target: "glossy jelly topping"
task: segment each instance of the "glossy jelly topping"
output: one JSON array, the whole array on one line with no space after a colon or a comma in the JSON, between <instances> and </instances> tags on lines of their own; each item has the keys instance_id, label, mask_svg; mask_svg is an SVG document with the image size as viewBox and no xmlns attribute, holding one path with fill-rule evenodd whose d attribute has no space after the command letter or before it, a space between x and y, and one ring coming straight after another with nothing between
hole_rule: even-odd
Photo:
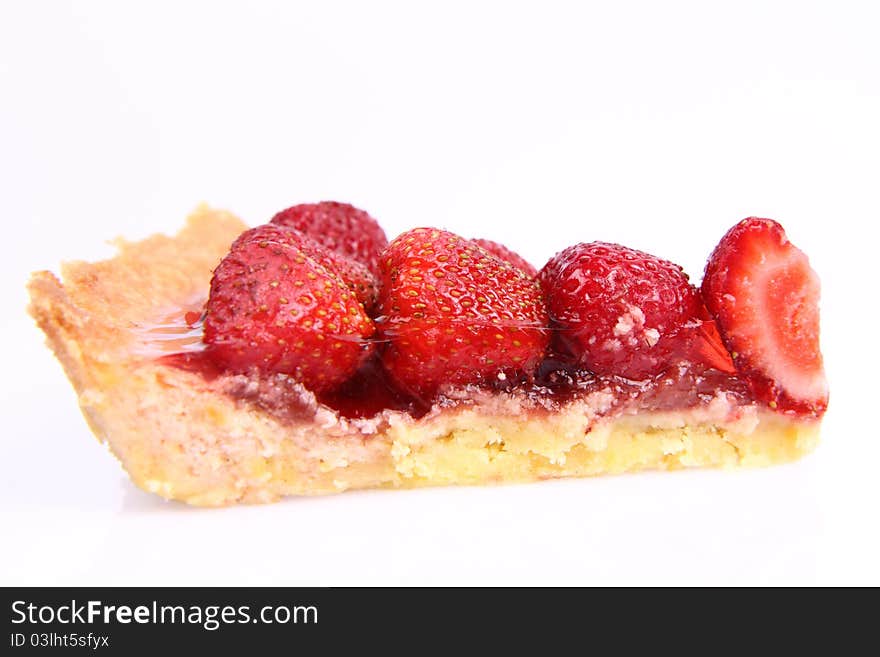
<instances>
[{"instance_id":1,"label":"glossy jelly topping","mask_svg":"<svg viewBox=\"0 0 880 657\"><path fill-rule=\"evenodd\" d=\"M607 391L614 395L607 414L624 410L657 411L684 409L707 404L722 393L737 405L751 402L748 382L737 376L710 368L700 368L684 365L671 368L661 375L642 381L635 381L615 376L600 376L572 365L551 350L541 363L533 380L496 379L480 388L485 392L502 393L525 400L535 412L553 411L598 391ZM289 377L278 375L267 376L256 371L245 374L231 374L220 367L206 354L202 341L202 303L196 302L174 312L164 313L156 322L136 327L137 344L136 353L177 369L195 374L210 384L222 383L217 388L233 397L253 404L282 419L292 420L312 418L315 409L302 400L302 389ZM371 418L385 411L403 412L415 418L423 417L435 404L446 408L467 403L468 389L448 389L428 399L420 399L400 389L382 366L380 358L375 353L338 389L316 395L317 401L345 418Z\"/></svg>"},{"instance_id":2,"label":"glossy jelly topping","mask_svg":"<svg viewBox=\"0 0 880 657\"><path fill-rule=\"evenodd\" d=\"M214 389L288 419L313 417L321 409L350 419L367 419L395 412L418 418L434 410L467 404L504 405L539 413L584 401L592 414L667 411L700 407L720 399L730 408L757 404L781 413L816 418L824 414L828 396L818 339L818 278L777 222L751 217L740 222L726 234L709 259L703 284L698 289L680 266L647 253L606 242L577 243L557 253L539 271L502 244L466 238L438 228L413 228L388 242L375 219L347 204L325 202L290 207L268 223L241 233L215 269L208 295L136 328L139 355L198 375Z\"/></svg>"}]
</instances>

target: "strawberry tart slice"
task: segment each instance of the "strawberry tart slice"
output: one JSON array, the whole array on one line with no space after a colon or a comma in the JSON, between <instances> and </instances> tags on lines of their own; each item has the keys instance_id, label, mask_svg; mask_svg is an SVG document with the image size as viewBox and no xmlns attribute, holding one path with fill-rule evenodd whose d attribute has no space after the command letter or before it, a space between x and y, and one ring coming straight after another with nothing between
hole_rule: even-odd
<instances>
[{"instance_id":1,"label":"strawberry tart slice","mask_svg":"<svg viewBox=\"0 0 880 657\"><path fill-rule=\"evenodd\" d=\"M228 213L200 207L176 237L155 236L136 243L119 242L119 254L104 263L66 262L59 278L46 271L32 275L30 310L75 387L85 416L98 438L107 443L137 485L166 498L213 506L364 488L495 483L698 466L754 466L790 461L814 449L829 396L819 346L819 282L805 255L789 242L781 225L769 219L747 218L730 229L710 256L701 287L694 286L679 266L650 254L603 242L578 243L561 251L539 270L502 244L433 228L413 228L390 241L370 214L346 204L327 202L289 207L263 225L250 229Z\"/></svg>"}]
</instances>

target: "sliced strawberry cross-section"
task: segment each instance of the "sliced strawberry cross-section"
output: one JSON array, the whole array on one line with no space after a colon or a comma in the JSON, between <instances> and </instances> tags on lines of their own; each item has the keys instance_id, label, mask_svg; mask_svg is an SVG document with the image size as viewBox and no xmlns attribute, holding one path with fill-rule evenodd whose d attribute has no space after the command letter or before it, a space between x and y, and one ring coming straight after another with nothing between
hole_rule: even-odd
<instances>
[{"instance_id":1,"label":"sliced strawberry cross-section","mask_svg":"<svg viewBox=\"0 0 880 657\"><path fill-rule=\"evenodd\" d=\"M773 220L749 217L728 231L709 258L701 290L708 309L716 318L724 340L733 355L737 369L751 381L755 395L772 407L804 413L820 414L827 407L828 391L819 344L819 278L810 266L807 256L789 241L782 226Z\"/></svg>"}]
</instances>

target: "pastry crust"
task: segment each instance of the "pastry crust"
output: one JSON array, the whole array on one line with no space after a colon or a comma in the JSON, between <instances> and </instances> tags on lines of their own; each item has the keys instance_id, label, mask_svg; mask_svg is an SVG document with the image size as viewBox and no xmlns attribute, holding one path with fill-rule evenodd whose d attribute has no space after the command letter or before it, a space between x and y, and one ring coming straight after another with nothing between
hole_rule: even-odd
<instances>
[{"instance_id":1,"label":"pastry crust","mask_svg":"<svg viewBox=\"0 0 880 657\"><path fill-rule=\"evenodd\" d=\"M161 496L197 505L218 506L241 502L272 502L283 496L331 493L354 488L496 483L698 466L755 466L790 461L810 452L817 443L819 423L736 403L723 394L697 408L675 412L603 414L613 400L610 392L598 390L550 411L524 396L471 389L462 391L463 403L439 403L418 420L400 411L386 411L368 420L349 420L317 402L311 393L283 377L257 384L241 376L212 378L161 363L145 348L144 333L164 315L205 297L213 269L246 225L230 214L201 206L189 218L186 227L175 237L157 235L136 243L118 241L119 255L103 262L63 264L60 280L50 272L36 272L29 281L30 310L75 388L83 412L97 438L107 443L137 486Z\"/></svg>"}]
</instances>

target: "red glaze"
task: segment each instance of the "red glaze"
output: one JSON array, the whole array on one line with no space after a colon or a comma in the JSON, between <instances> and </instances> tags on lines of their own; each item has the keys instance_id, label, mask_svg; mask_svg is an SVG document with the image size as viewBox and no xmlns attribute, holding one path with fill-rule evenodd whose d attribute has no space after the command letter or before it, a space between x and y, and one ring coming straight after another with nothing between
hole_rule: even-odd
<instances>
[{"instance_id":1,"label":"red glaze","mask_svg":"<svg viewBox=\"0 0 880 657\"><path fill-rule=\"evenodd\" d=\"M183 352L167 354L156 359L162 364L200 375L210 382L215 380L227 372L202 350L197 352Z\"/></svg>"},{"instance_id":2,"label":"red glaze","mask_svg":"<svg viewBox=\"0 0 880 657\"><path fill-rule=\"evenodd\" d=\"M673 368L655 379L639 382L611 376L597 376L549 356L542 363L534 382L518 381L509 386L492 386L510 394L540 399L543 410L557 408L589 393L610 388L617 398L606 414L611 414L624 407L636 406L644 412L694 408L710 401L721 391L746 404L751 399L750 387L745 380L713 369ZM368 360L352 377L336 390L317 394L318 401L349 419L371 418L386 410L404 412L415 418L421 417L430 410L430 404L402 392L388 376L376 357ZM223 382L223 377L232 378L219 388L235 397L254 403L281 420L297 419L308 420L311 414L303 405L298 395L279 392L279 384L267 375L252 373L244 377L253 383L246 386L239 376L235 376L217 366L205 352L167 354L157 359L163 364L202 376L207 383ZM434 400L448 407L461 403L460 396L451 399L441 395Z\"/></svg>"},{"instance_id":3,"label":"red glaze","mask_svg":"<svg viewBox=\"0 0 880 657\"><path fill-rule=\"evenodd\" d=\"M397 387L382 366L379 358L371 358L357 371L353 377L338 389L318 396L319 401L340 413L343 417L354 418L370 418L385 410L404 411L415 417L421 417L430 409L429 405L408 395Z\"/></svg>"},{"instance_id":4,"label":"red glaze","mask_svg":"<svg viewBox=\"0 0 880 657\"><path fill-rule=\"evenodd\" d=\"M607 243L577 244L550 260L534 281L534 268L505 246L486 240L467 240L437 229L415 229L400 236L377 258L385 235L367 214L343 204L324 203L291 207L268 224L243 233L215 272L206 315L196 303L137 331L142 337L142 354L171 367L196 373L217 390L254 404L282 420L307 420L315 415L315 399L349 419L372 418L389 409L421 418L435 402L445 407L469 403L473 385L533 400L535 412L553 409L595 391L611 391L616 399L605 413L686 409L706 404L723 392L735 405L758 402L785 413L817 417L828 402L818 345L818 282L804 255L788 242L780 226L771 220L748 219L731 229L710 258L700 295L677 265L638 251ZM382 286L376 311L379 336L365 311L377 297L377 281L366 265L380 269ZM607 348L617 339L621 350ZM736 352L735 366L727 347Z\"/></svg>"}]
</instances>

